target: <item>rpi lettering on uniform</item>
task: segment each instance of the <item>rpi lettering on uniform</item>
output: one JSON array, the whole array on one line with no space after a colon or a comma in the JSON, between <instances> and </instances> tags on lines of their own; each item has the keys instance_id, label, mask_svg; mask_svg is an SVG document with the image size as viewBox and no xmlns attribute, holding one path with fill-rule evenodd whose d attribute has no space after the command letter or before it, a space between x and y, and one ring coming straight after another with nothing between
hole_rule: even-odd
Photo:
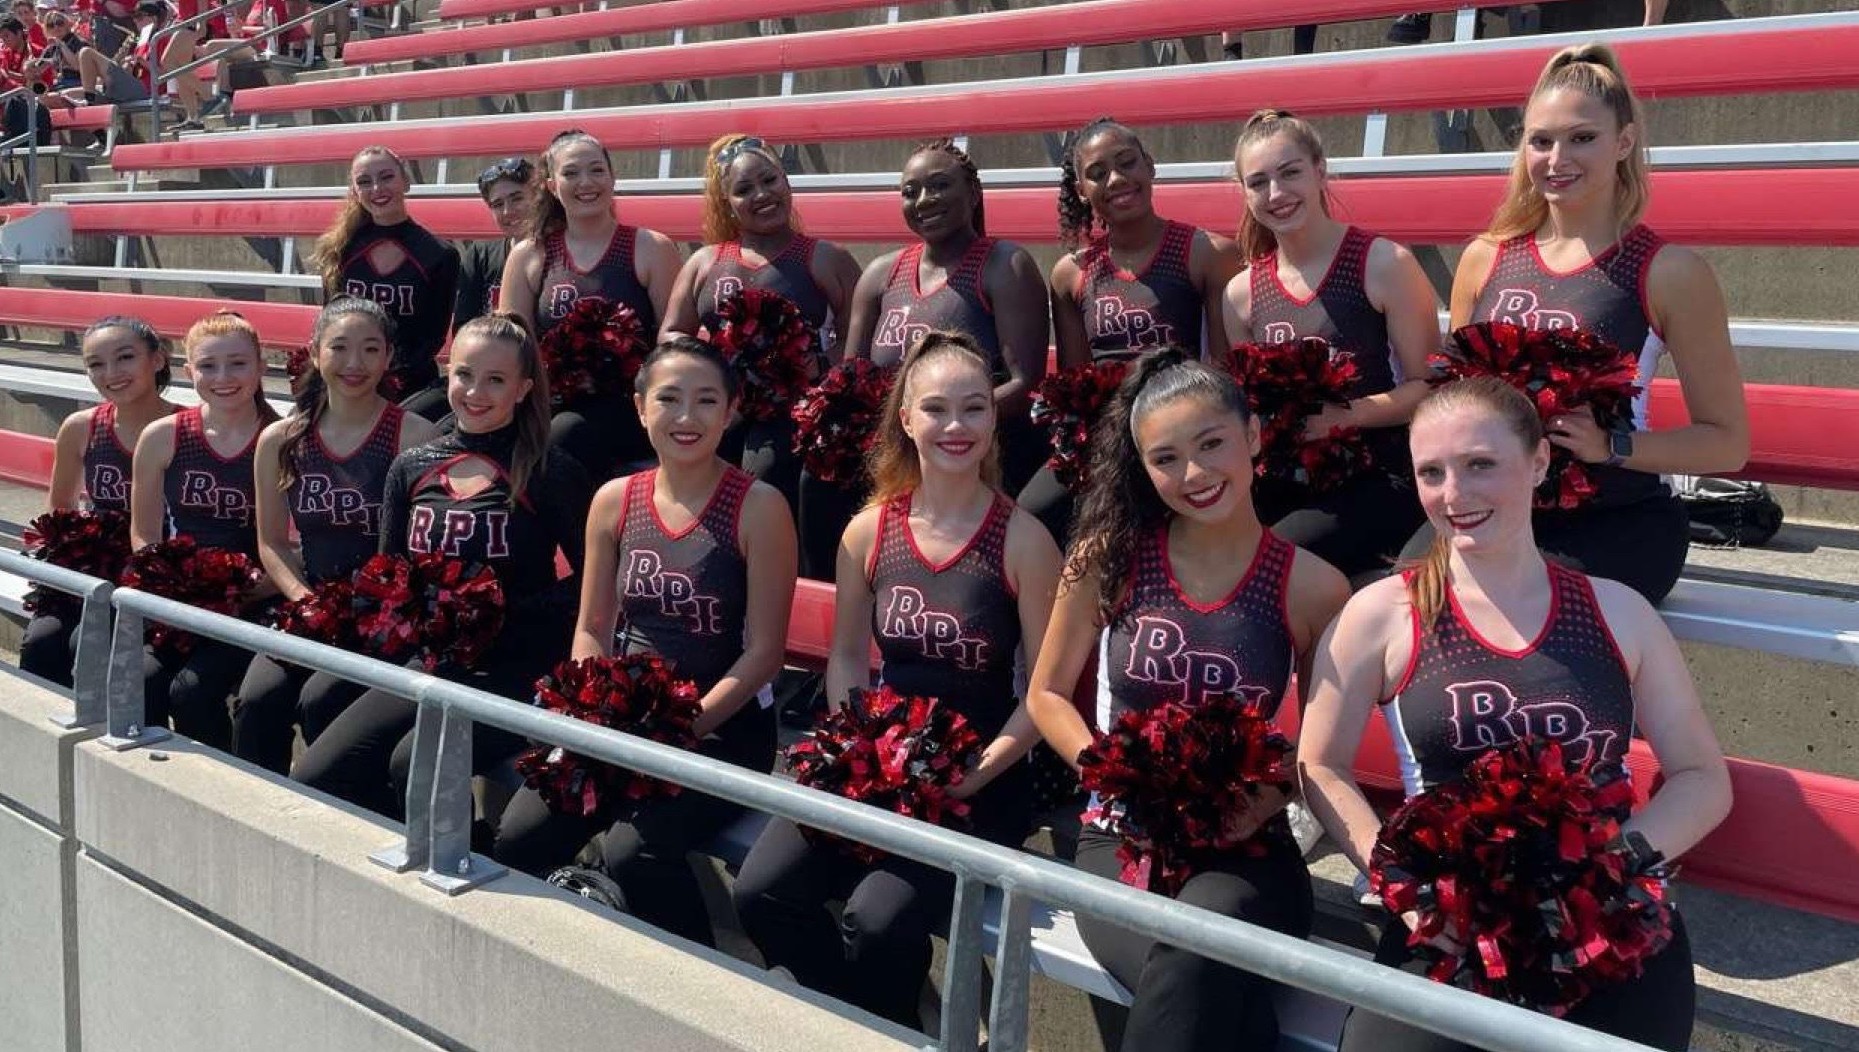
<instances>
[{"instance_id":1,"label":"rpi lettering on uniform","mask_svg":"<svg viewBox=\"0 0 1859 1052\"><path fill-rule=\"evenodd\" d=\"M1572 329L1579 326L1579 319L1569 311L1541 308L1538 293L1529 289L1504 289L1498 293L1489 321L1508 323L1535 330L1551 330Z\"/></svg>"},{"instance_id":2,"label":"rpi lettering on uniform","mask_svg":"<svg viewBox=\"0 0 1859 1052\"><path fill-rule=\"evenodd\" d=\"M1232 694L1255 704L1262 704L1269 695L1267 688L1243 684L1238 663L1229 655L1188 649L1184 630L1174 621L1162 617L1143 616L1137 617L1125 674L1133 680L1181 687L1180 702L1191 706L1200 704L1213 695Z\"/></svg>"},{"instance_id":3,"label":"rpi lettering on uniform","mask_svg":"<svg viewBox=\"0 0 1859 1052\"><path fill-rule=\"evenodd\" d=\"M97 464L92 469L86 487L93 501L125 502L128 498L128 480L117 466L110 464Z\"/></svg>"},{"instance_id":4,"label":"rpi lettering on uniform","mask_svg":"<svg viewBox=\"0 0 1859 1052\"><path fill-rule=\"evenodd\" d=\"M1593 729L1585 712L1571 701L1558 699L1523 704L1506 684L1495 681L1476 681L1447 685L1452 704L1451 720L1456 750L1480 753L1528 737L1553 739L1567 747L1566 758L1571 763L1581 763L1604 756L1616 732Z\"/></svg>"},{"instance_id":5,"label":"rpi lettering on uniform","mask_svg":"<svg viewBox=\"0 0 1859 1052\"><path fill-rule=\"evenodd\" d=\"M372 300L398 316L411 316L414 312L414 286L409 284L370 282L359 279L350 279L345 282L345 293L352 297Z\"/></svg>"},{"instance_id":6,"label":"rpi lettering on uniform","mask_svg":"<svg viewBox=\"0 0 1859 1052\"><path fill-rule=\"evenodd\" d=\"M326 515L331 524L339 526L359 525L365 530L371 529L377 509L369 505L360 489L335 486L329 475L318 473L310 473L299 476L298 498L294 512L306 515Z\"/></svg>"},{"instance_id":7,"label":"rpi lettering on uniform","mask_svg":"<svg viewBox=\"0 0 1859 1052\"><path fill-rule=\"evenodd\" d=\"M905 349L932 330L925 324L913 324L909 322L910 312L908 307L896 307L885 313L873 342L876 347Z\"/></svg>"},{"instance_id":8,"label":"rpi lettering on uniform","mask_svg":"<svg viewBox=\"0 0 1859 1052\"><path fill-rule=\"evenodd\" d=\"M1262 336L1265 343L1286 343L1297 339L1295 328L1289 322L1275 321L1266 323L1263 329Z\"/></svg>"},{"instance_id":9,"label":"rpi lettering on uniform","mask_svg":"<svg viewBox=\"0 0 1859 1052\"><path fill-rule=\"evenodd\" d=\"M408 550L420 553L438 552L451 557L462 556L465 543L480 535L480 518L482 519L483 557L489 559L508 557L509 553L507 537L508 512L500 510L477 512L461 509L435 509L429 505L414 506L410 514L407 541ZM432 540L435 527L441 527L437 545Z\"/></svg>"},{"instance_id":10,"label":"rpi lettering on uniform","mask_svg":"<svg viewBox=\"0 0 1859 1052\"><path fill-rule=\"evenodd\" d=\"M572 283L559 283L548 288L540 298L544 311L550 319L559 320L564 318L577 303L586 300L604 302L604 297L583 294L578 286Z\"/></svg>"},{"instance_id":11,"label":"rpi lettering on uniform","mask_svg":"<svg viewBox=\"0 0 1859 1052\"><path fill-rule=\"evenodd\" d=\"M1129 348L1149 348L1165 346L1171 342L1174 334L1172 325L1157 322L1152 312L1146 309L1128 306L1120 296L1105 295L1095 298L1094 309L1097 332L1125 336Z\"/></svg>"},{"instance_id":12,"label":"rpi lettering on uniform","mask_svg":"<svg viewBox=\"0 0 1859 1052\"><path fill-rule=\"evenodd\" d=\"M965 672L982 669L987 653L988 641L980 637L962 636L960 617L930 607L919 589L906 586L897 586L890 589L880 621L880 634L886 638L917 641L927 658L950 661Z\"/></svg>"},{"instance_id":13,"label":"rpi lettering on uniform","mask_svg":"<svg viewBox=\"0 0 1859 1052\"><path fill-rule=\"evenodd\" d=\"M249 524L251 511L248 495L237 487L220 487L211 472L188 470L183 473L179 502L182 507L205 511L215 518L242 525Z\"/></svg>"},{"instance_id":14,"label":"rpi lettering on uniform","mask_svg":"<svg viewBox=\"0 0 1859 1052\"><path fill-rule=\"evenodd\" d=\"M628 553L622 594L628 598L656 599L663 616L682 619L688 623L692 632L701 635L721 635L720 598L699 594L693 580L688 574L663 569L661 554L647 549L636 549Z\"/></svg>"},{"instance_id":15,"label":"rpi lettering on uniform","mask_svg":"<svg viewBox=\"0 0 1859 1052\"><path fill-rule=\"evenodd\" d=\"M741 278L735 275L722 275L716 281L714 287L714 298L720 301L739 294L744 291L744 283Z\"/></svg>"}]
</instances>

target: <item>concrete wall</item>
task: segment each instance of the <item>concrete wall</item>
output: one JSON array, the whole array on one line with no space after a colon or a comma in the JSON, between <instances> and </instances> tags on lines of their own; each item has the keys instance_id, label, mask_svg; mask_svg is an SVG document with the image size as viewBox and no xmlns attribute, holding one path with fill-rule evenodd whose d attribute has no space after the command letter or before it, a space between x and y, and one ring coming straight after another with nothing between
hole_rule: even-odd
<instances>
[{"instance_id":1,"label":"concrete wall","mask_svg":"<svg viewBox=\"0 0 1859 1052\"><path fill-rule=\"evenodd\" d=\"M917 1047L908 1034L869 1018L852 1018L743 964L584 907L580 901L520 875L453 899L368 863L366 853L392 839L395 831L379 821L310 797L287 783L181 741L168 749L114 753L48 722L67 702L16 678L0 676L0 969L0 1011L8 1052L236 1052L478 1050L621 1047L657 1052L899 1050Z\"/></svg>"}]
</instances>

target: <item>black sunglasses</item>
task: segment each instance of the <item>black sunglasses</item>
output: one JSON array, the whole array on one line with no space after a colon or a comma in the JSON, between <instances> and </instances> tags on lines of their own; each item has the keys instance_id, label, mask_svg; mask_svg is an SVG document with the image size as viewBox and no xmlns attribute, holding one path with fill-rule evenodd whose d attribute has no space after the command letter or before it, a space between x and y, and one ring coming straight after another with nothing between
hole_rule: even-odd
<instances>
[{"instance_id":1,"label":"black sunglasses","mask_svg":"<svg viewBox=\"0 0 1859 1052\"><path fill-rule=\"evenodd\" d=\"M718 152L714 165L720 170L727 169L735 159L748 152L765 153L771 152L766 142L761 138L749 136L732 143Z\"/></svg>"},{"instance_id":2,"label":"black sunglasses","mask_svg":"<svg viewBox=\"0 0 1859 1052\"><path fill-rule=\"evenodd\" d=\"M487 191L497 181L508 179L527 184L533 172L533 166L529 160L522 158L507 158L484 169L477 177L477 185L481 194Z\"/></svg>"}]
</instances>

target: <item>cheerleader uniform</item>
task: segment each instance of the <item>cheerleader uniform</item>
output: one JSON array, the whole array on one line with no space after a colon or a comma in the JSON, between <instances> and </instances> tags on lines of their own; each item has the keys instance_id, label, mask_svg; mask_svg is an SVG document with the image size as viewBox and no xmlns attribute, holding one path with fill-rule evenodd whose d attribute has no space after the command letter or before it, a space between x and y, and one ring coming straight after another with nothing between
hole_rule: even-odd
<instances>
[{"instance_id":1,"label":"cheerleader uniform","mask_svg":"<svg viewBox=\"0 0 1859 1052\"><path fill-rule=\"evenodd\" d=\"M200 549L215 548L245 554L258 566L255 514L253 460L258 434L238 453L224 457L212 448L205 433L199 406L176 411L173 457L163 476L166 538L190 536ZM148 721L154 724L169 716L175 731L217 749L229 749L232 740L228 699L253 655L230 644L198 636L190 652L184 656L149 648L145 662L145 695Z\"/></svg>"},{"instance_id":2,"label":"cheerleader uniform","mask_svg":"<svg viewBox=\"0 0 1859 1052\"><path fill-rule=\"evenodd\" d=\"M1265 477L1255 483L1254 492L1260 518L1286 540L1311 552L1351 576L1385 570L1425 517L1414 492L1406 426L1366 429L1362 435L1374 465L1331 489L1316 493L1288 479ZM1365 285L1369 254L1377 235L1349 226L1326 274L1307 299L1291 294L1279 277L1277 252L1256 258L1249 270L1252 333L1259 342L1276 343L1310 337L1325 338L1336 350L1352 352L1358 376L1347 395L1351 400L1387 392L1402 382L1390 342L1386 315L1371 304Z\"/></svg>"},{"instance_id":3,"label":"cheerleader uniform","mask_svg":"<svg viewBox=\"0 0 1859 1052\"><path fill-rule=\"evenodd\" d=\"M517 438L515 423L489 433L452 432L399 454L388 469L381 504L380 543L382 553L405 556L435 552L469 563L488 565L497 575L505 596L504 628L472 670L443 662L435 675L525 703L534 696L533 683L566 656L572 631L584 541L584 523L592 494L578 463L565 456L547 455L514 501L507 472ZM417 704L392 694L370 690L345 709L301 757L292 772L293 779L394 818L402 813ZM522 745L520 738L481 724L473 733L474 770L481 772L512 756ZM488 485L472 494L454 488L446 472L462 462L486 463L495 472ZM558 581L555 558L558 547L576 575Z\"/></svg>"},{"instance_id":4,"label":"cheerleader uniform","mask_svg":"<svg viewBox=\"0 0 1859 1052\"><path fill-rule=\"evenodd\" d=\"M449 337L460 267L458 250L410 219L393 224L364 223L344 249L339 289L330 291L379 303L396 321L393 358L383 390L421 416L434 420L448 411L435 359ZM379 271L372 260L372 251L384 242L398 246L403 260L391 271Z\"/></svg>"},{"instance_id":5,"label":"cheerleader uniform","mask_svg":"<svg viewBox=\"0 0 1859 1052\"><path fill-rule=\"evenodd\" d=\"M384 408L370 432L349 454L337 456L312 426L296 447L294 476L284 495L289 515L300 537L304 578L313 588L331 580L346 579L379 548L382 495L388 470L398 453L404 410L391 404ZM346 705L361 695L363 688L338 678L258 654L247 671L235 703L233 722L233 753L279 774L288 774L295 726L302 725L305 742L313 742Z\"/></svg>"},{"instance_id":6,"label":"cheerleader uniform","mask_svg":"<svg viewBox=\"0 0 1859 1052\"><path fill-rule=\"evenodd\" d=\"M82 453L83 505L90 510L128 514L133 452L131 447L123 442L116 428L117 406L105 401L90 412L86 442ZM77 622L81 608L79 599L59 596L69 601L51 603L52 609L39 611L30 620L22 637L19 654L21 670L69 689L73 683Z\"/></svg>"},{"instance_id":7,"label":"cheerleader uniform","mask_svg":"<svg viewBox=\"0 0 1859 1052\"><path fill-rule=\"evenodd\" d=\"M660 321L647 287L638 280L635 253L638 228L618 223L604 253L592 267L582 270L569 256L563 230L544 236L544 263L535 315L539 337L544 336L567 316L575 304L588 297L626 306L633 310L648 343L655 341ZM551 425L550 444L574 456L596 482L603 480L628 467L656 460L633 402L633 392L628 390L605 397L575 401L556 411Z\"/></svg>"},{"instance_id":8,"label":"cheerleader uniform","mask_svg":"<svg viewBox=\"0 0 1859 1052\"><path fill-rule=\"evenodd\" d=\"M916 1002L931 961L930 935L946 918L955 887L951 873L894 856L867 867L832 845L812 843L789 819L773 818L745 861L733 892L741 922L770 965L787 967L800 982L912 1028L920 1026ZM873 591L872 631L882 659L881 681L903 694L938 698L966 716L986 744L998 735L1015 710L1014 665L1021 638L1018 600L1005 569L1006 534L1015 506L999 494L968 544L939 566L930 562L917 546L909 524L911 497L906 494L881 508L877 539L866 571ZM999 844L1018 847L1029 833L1031 791L1024 761L1001 773L971 800L972 833ZM826 907L829 899L844 899L843 920L836 925Z\"/></svg>"},{"instance_id":9,"label":"cheerleader uniform","mask_svg":"<svg viewBox=\"0 0 1859 1052\"><path fill-rule=\"evenodd\" d=\"M1296 548L1267 530L1244 576L1227 597L1213 604L1200 604L1184 594L1168 560L1167 526L1144 539L1131 570L1129 595L1118 619L1104 630L1099 647L1098 727L1107 730L1124 711L1175 702L1193 705L1212 693L1229 693L1252 700L1268 715L1275 712L1293 671L1295 644L1288 613L1288 592ZM1275 1047L1278 1031L1267 981L1150 938L1134 935L1096 918L1079 916L1080 933L1095 958L1135 996L1121 1048L1149 1052ZM1177 899L1301 938L1310 933L1314 908L1308 872L1281 812L1253 837L1266 849L1259 858L1237 850L1189 879ZM1119 837L1087 821L1077 852L1078 867L1111 880L1120 878Z\"/></svg>"},{"instance_id":10,"label":"cheerleader uniform","mask_svg":"<svg viewBox=\"0 0 1859 1052\"><path fill-rule=\"evenodd\" d=\"M1379 707L1393 738L1406 792L1410 796L1460 778L1467 764L1490 750L1529 736L1558 739L1570 764L1617 765L1624 760L1634 733L1635 709L1630 676L1586 575L1551 562L1548 567L1550 614L1536 639L1519 651L1506 650L1487 641L1465 616L1449 584L1447 606L1429 629L1414 618L1415 649L1401 683ZM1649 960L1641 977L1596 992L1573 1008L1567 1020L1628 1040L1674 1051L1688 1049L1695 1003L1695 985L1686 930L1675 913L1673 942ZM1347 1020L1340 1052L1469 1052L1469 1045L1357 1009ZM1407 928L1397 918L1388 918L1375 959L1383 964L1422 974L1425 968L1406 948Z\"/></svg>"},{"instance_id":11,"label":"cheerleader uniform","mask_svg":"<svg viewBox=\"0 0 1859 1052\"><path fill-rule=\"evenodd\" d=\"M816 332L815 355L824 354L823 336L832 312L825 294L813 277L812 263L818 240L797 233L779 253L762 265L750 264L743 256L738 240L717 244L715 260L697 286L696 304L700 318L712 314L720 301L745 288L753 287L775 292L792 302ZM740 455L725 453L725 459L737 459L750 474L780 491L793 507L798 507L799 461L793 450L793 422L780 415L775 420L746 422L724 441L726 445L741 444Z\"/></svg>"},{"instance_id":12,"label":"cheerleader uniform","mask_svg":"<svg viewBox=\"0 0 1859 1052\"><path fill-rule=\"evenodd\" d=\"M468 243L461 253L460 273L451 326L455 332L469 321L499 308L501 301L501 278L511 246L507 240Z\"/></svg>"},{"instance_id":13,"label":"cheerleader uniform","mask_svg":"<svg viewBox=\"0 0 1859 1052\"><path fill-rule=\"evenodd\" d=\"M1472 311L1473 322L1507 322L1530 328L1578 327L1595 333L1636 358L1641 393L1632 405L1634 430L1647 428L1647 387L1665 350L1661 336L1653 327L1646 301L1646 275L1664 241L1645 225L1636 225L1618 242L1583 267L1563 274L1542 261L1533 235L1523 235L1501 245ZM1538 509L1533 516L1536 543L1547 554L1590 575L1619 580L1657 604L1669 593L1683 569L1689 545L1689 515L1659 475L1622 467L1593 464L1587 466L1599 492L1588 503L1573 509ZM1421 552L1432 539L1429 527L1409 545L1408 552Z\"/></svg>"},{"instance_id":14,"label":"cheerleader uniform","mask_svg":"<svg viewBox=\"0 0 1859 1052\"><path fill-rule=\"evenodd\" d=\"M619 549L620 622L615 653L655 653L669 660L677 676L692 681L702 696L727 674L743 652L748 601L748 569L741 538L742 506L755 480L738 467L728 466L702 512L681 531L671 531L653 505L657 471L649 470L630 476L615 541ZM596 836L603 870L621 887L629 911L657 927L705 945L714 945L708 914L685 857L700 849L743 812L737 805L694 791L584 818L554 813L535 789L524 789L510 802L499 829L496 855L506 865L540 876L572 861L583 845ZM772 769L777 748L772 695L765 686L697 746L697 752L764 774Z\"/></svg>"},{"instance_id":15,"label":"cheerleader uniform","mask_svg":"<svg viewBox=\"0 0 1859 1052\"><path fill-rule=\"evenodd\" d=\"M1167 220L1160 244L1139 273L1126 270L1113 260L1107 236L1100 236L1072 255L1079 274L1073 297L1081 310L1092 361L1126 361L1170 345L1194 353L1205 354L1205 299L1192 280L1190 264L1194 240L1202 231L1188 224ZM1043 466L1019 494L1019 504L1040 519L1061 547L1065 548L1075 504L1074 496L1056 479L1049 466Z\"/></svg>"}]
</instances>

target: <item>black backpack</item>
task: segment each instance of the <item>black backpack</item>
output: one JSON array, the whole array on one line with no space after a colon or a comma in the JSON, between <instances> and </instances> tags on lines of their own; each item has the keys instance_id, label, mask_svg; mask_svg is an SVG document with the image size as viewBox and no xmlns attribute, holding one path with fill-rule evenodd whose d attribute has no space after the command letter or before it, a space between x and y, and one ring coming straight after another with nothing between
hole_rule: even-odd
<instances>
[{"instance_id":1,"label":"black backpack","mask_svg":"<svg viewBox=\"0 0 1859 1052\"><path fill-rule=\"evenodd\" d=\"M1764 545L1780 530L1784 520L1783 509L1765 484L1705 477L1682 477L1677 480L1677 491L1690 516L1690 538L1693 543L1713 547L1729 548Z\"/></svg>"}]
</instances>

